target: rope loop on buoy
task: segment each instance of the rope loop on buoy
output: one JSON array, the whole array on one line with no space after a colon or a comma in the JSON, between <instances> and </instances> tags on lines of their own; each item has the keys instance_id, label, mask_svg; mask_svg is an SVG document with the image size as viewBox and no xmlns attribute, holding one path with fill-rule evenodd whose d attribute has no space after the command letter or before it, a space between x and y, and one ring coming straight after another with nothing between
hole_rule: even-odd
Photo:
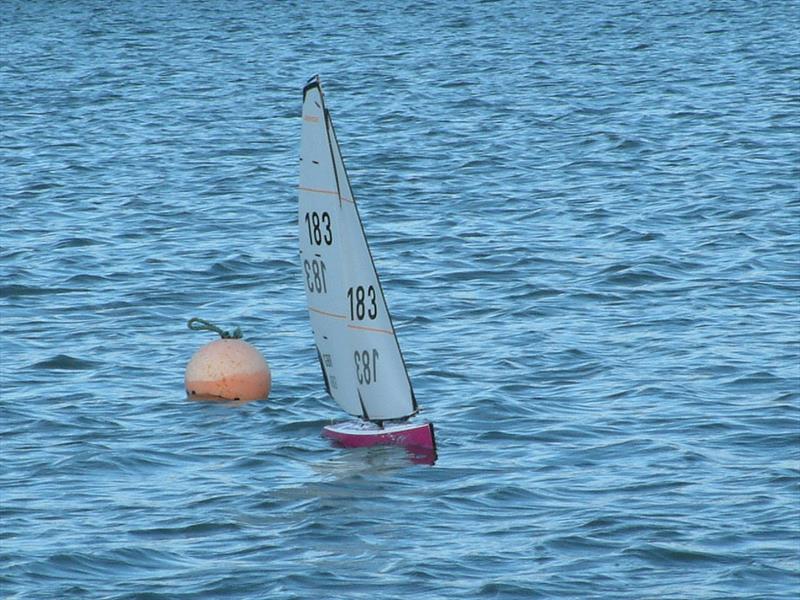
<instances>
[{"instance_id":1,"label":"rope loop on buoy","mask_svg":"<svg viewBox=\"0 0 800 600\"><path fill-rule=\"evenodd\" d=\"M221 328L206 320L195 317L188 321L187 325L190 330L197 331L211 331L216 333L223 339L241 339L243 336L241 329L237 326L235 330L232 333L221 329Z\"/></svg>"}]
</instances>

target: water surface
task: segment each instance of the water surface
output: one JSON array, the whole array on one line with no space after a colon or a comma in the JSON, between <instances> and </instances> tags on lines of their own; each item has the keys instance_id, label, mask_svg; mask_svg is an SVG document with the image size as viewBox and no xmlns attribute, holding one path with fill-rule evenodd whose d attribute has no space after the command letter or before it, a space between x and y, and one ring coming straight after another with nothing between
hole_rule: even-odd
<instances>
[{"instance_id":1,"label":"water surface","mask_svg":"<svg viewBox=\"0 0 800 600\"><path fill-rule=\"evenodd\" d=\"M0 588L5 598L795 598L800 586L800 268L798 3L794 2L402 2L383 8L369 2L275 3L208 1L181 6L171 2L6 2L0 18L0 191L2 202L0 325L2 331ZM319 437L321 426L344 415L323 393L297 260L296 195L302 84L319 72L418 399L436 425L440 458L434 466L414 464L400 448L342 451ZM192 315L242 329L272 365L274 387L269 401L233 406L186 401L181 378L188 359L209 338L185 328Z\"/></svg>"}]
</instances>

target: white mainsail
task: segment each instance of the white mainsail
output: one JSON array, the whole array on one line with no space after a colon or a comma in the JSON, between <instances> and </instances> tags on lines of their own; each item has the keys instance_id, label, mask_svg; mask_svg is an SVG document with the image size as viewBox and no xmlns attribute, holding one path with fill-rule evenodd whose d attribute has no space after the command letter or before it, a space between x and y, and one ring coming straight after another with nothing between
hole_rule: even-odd
<instances>
[{"instance_id":1,"label":"white mainsail","mask_svg":"<svg viewBox=\"0 0 800 600\"><path fill-rule=\"evenodd\" d=\"M325 107L319 79L315 77L304 88L300 157L299 212L298 216L300 254L312 327L328 392L343 409L352 415L375 421L398 419L416 414L417 407L410 382L358 212L330 117Z\"/></svg>"}]
</instances>

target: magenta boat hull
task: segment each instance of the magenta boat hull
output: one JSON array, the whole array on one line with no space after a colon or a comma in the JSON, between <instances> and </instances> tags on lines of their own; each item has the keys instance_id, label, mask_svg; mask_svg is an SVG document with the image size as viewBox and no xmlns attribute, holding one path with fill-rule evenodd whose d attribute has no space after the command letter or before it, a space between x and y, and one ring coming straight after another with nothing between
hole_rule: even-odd
<instances>
[{"instance_id":1,"label":"magenta boat hull","mask_svg":"<svg viewBox=\"0 0 800 600\"><path fill-rule=\"evenodd\" d=\"M345 447L351 448L381 445L395 445L410 449L417 449L431 451L435 451L436 447L433 427L432 423L409 424L405 423L396 425L386 424L382 429L375 425L356 422L347 422L323 427L322 435Z\"/></svg>"}]
</instances>

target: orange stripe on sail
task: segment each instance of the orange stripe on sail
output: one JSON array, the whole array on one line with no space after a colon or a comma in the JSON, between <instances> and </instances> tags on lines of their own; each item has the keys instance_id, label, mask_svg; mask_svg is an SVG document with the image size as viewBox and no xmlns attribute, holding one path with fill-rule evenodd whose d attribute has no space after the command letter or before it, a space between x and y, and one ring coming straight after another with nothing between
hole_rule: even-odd
<instances>
[{"instance_id":1,"label":"orange stripe on sail","mask_svg":"<svg viewBox=\"0 0 800 600\"><path fill-rule=\"evenodd\" d=\"M354 203L354 200L340 196L337 191L328 190L298 186L298 189L302 191L338 196L340 200L350 203Z\"/></svg>"},{"instance_id":2,"label":"orange stripe on sail","mask_svg":"<svg viewBox=\"0 0 800 600\"><path fill-rule=\"evenodd\" d=\"M309 115L304 115L302 120L309 122L313 122L315 123L320 121L319 117L317 117Z\"/></svg>"},{"instance_id":3,"label":"orange stripe on sail","mask_svg":"<svg viewBox=\"0 0 800 600\"><path fill-rule=\"evenodd\" d=\"M348 324L349 329L350 328L367 331L392 335L393 335L393 331L384 329L370 327L359 325Z\"/></svg>"},{"instance_id":4,"label":"orange stripe on sail","mask_svg":"<svg viewBox=\"0 0 800 600\"><path fill-rule=\"evenodd\" d=\"M347 318L346 316L320 310L313 307L309 307L309 310L316 313L326 316L343 320Z\"/></svg>"},{"instance_id":5,"label":"orange stripe on sail","mask_svg":"<svg viewBox=\"0 0 800 600\"><path fill-rule=\"evenodd\" d=\"M299 190L305 191L325 194L338 196L338 192L336 191L327 190L312 188L305 187L303 186L299 186Z\"/></svg>"}]
</instances>

